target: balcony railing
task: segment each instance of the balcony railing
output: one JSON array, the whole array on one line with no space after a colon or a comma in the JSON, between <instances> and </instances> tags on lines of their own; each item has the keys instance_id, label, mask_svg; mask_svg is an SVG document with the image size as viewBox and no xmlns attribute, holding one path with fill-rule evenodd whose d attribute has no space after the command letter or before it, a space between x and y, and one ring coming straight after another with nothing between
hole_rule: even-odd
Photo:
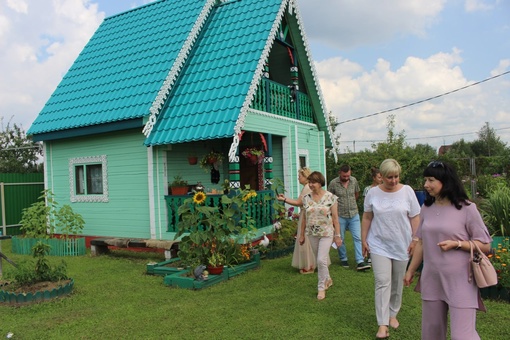
<instances>
[{"instance_id":1,"label":"balcony railing","mask_svg":"<svg viewBox=\"0 0 510 340\"><path fill-rule=\"evenodd\" d=\"M296 91L294 99L292 96L291 89L288 87L270 80L264 78L258 86L251 108L258 110L267 112L286 117L313 123L313 112L309 97L302 92Z\"/></svg>"},{"instance_id":2,"label":"balcony railing","mask_svg":"<svg viewBox=\"0 0 510 340\"><path fill-rule=\"evenodd\" d=\"M246 204L248 204L247 208L249 216L254 219L256 228L258 229L272 225L272 220L273 210L271 200L267 200L266 197L274 198L274 192L271 190L262 190L257 192L257 196L250 199ZM172 232L178 232L177 224L179 220L178 211L179 206L183 204L184 200L190 197L189 195L170 195L165 197L168 214L168 227L167 231ZM220 201L222 195L207 194L205 205L208 206L217 206L221 204Z\"/></svg>"}]
</instances>

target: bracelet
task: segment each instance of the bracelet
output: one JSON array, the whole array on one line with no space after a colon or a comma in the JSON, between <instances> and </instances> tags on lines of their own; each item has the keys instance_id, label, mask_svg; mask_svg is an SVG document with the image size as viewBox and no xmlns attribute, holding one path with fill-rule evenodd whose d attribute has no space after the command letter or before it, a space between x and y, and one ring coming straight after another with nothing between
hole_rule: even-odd
<instances>
[{"instance_id":1,"label":"bracelet","mask_svg":"<svg viewBox=\"0 0 510 340\"><path fill-rule=\"evenodd\" d=\"M413 241L417 241L415 242L419 241L419 238L418 237L414 237L412 240Z\"/></svg>"},{"instance_id":2,"label":"bracelet","mask_svg":"<svg viewBox=\"0 0 510 340\"><path fill-rule=\"evenodd\" d=\"M341 235L340 234L336 234L336 235L333 236L336 237L340 237L341 239Z\"/></svg>"},{"instance_id":3,"label":"bracelet","mask_svg":"<svg viewBox=\"0 0 510 340\"><path fill-rule=\"evenodd\" d=\"M462 245L460 240L458 240L458 244L456 248L454 249L457 250L461 249Z\"/></svg>"}]
</instances>

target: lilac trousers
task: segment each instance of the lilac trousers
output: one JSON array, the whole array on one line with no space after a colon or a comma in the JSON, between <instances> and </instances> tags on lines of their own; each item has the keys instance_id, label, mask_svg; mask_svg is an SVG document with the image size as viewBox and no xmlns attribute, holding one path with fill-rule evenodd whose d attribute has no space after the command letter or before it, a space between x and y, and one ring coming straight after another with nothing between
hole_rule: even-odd
<instances>
[{"instance_id":1,"label":"lilac trousers","mask_svg":"<svg viewBox=\"0 0 510 340\"><path fill-rule=\"evenodd\" d=\"M422 340L447 340L447 333L448 311L450 315L451 340L479 340L480 338L476 330L476 308L458 308L450 307L445 301L428 301L422 300Z\"/></svg>"}]
</instances>

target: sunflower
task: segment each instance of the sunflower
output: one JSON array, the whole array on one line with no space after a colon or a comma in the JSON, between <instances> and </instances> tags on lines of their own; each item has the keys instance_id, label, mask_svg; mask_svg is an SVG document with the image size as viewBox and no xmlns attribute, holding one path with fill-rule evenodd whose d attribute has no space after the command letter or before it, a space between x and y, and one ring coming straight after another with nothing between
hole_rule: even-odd
<instances>
[{"instance_id":1,"label":"sunflower","mask_svg":"<svg viewBox=\"0 0 510 340\"><path fill-rule=\"evenodd\" d=\"M196 204L203 204L205 202L206 198L206 194L202 192L197 192L193 197L193 202Z\"/></svg>"},{"instance_id":2,"label":"sunflower","mask_svg":"<svg viewBox=\"0 0 510 340\"><path fill-rule=\"evenodd\" d=\"M249 192L241 199L245 202L249 200L250 198L254 197L258 196L257 195L256 191L252 190L249 191L251 192Z\"/></svg>"}]
</instances>

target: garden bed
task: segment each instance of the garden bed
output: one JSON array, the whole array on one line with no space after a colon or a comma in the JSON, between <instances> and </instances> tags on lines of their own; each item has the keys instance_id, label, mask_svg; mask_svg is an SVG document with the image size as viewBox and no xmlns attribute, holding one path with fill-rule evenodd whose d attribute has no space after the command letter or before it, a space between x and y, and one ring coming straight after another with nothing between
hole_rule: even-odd
<instances>
[{"instance_id":1,"label":"garden bed","mask_svg":"<svg viewBox=\"0 0 510 340\"><path fill-rule=\"evenodd\" d=\"M18 306L21 305L27 305L51 300L71 294L74 286L74 280L70 279L59 282L42 282L38 284L20 291L20 289L11 291L8 283L1 286L0 293L0 303L5 304Z\"/></svg>"},{"instance_id":2,"label":"garden bed","mask_svg":"<svg viewBox=\"0 0 510 340\"><path fill-rule=\"evenodd\" d=\"M177 265L181 259L177 258L157 263L151 263L147 265L147 272L148 274L164 276L164 285L169 286L190 289L201 289L209 287L220 282L225 281L249 270L254 269L260 266L260 254L255 254L252 260L248 262L233 266L226 266L220 275L215 275L209 274L208 278L204 280L197 280L189 275L190 270L187 268L183 268Z\"/></svg>"}]
</instances>

